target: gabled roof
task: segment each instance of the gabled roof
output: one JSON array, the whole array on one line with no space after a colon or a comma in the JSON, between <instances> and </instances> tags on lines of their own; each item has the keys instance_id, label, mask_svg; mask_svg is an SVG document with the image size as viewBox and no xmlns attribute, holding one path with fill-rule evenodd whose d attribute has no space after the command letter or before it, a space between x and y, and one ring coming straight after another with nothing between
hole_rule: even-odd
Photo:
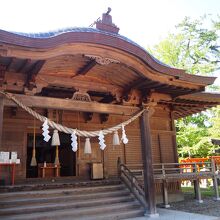
<instances>
[{"instance_id":1,"label":"gabled roof","mask_svg":"<svg viewBox=\"0 0 220 220\"><path fill-rule=\"evenodd\" d=\"M165 104L172 105L175 113L175 118L183 117L195 113L199 112L207 108L220 104L220 94L200 93L205 90L205 87L214 83L216 77L209 77L187 74L184 70L171 67L163 63L151 55L142 47L136 43L118 33L119 28L113 24L110 15L107 13L102 15L104 18L96 23L96 28L69 28L43 33L25 33L11 32L0 30L0 70L6 71L10 73L15 72L19 73L19 81L14 84L23 85L23 77L26 81L25 85L32 84L31 88L36 85L36 76L40 75L41 86L47 89L68 87L71 91L77 87L77 83L81 82L88 85L92 83L95 77L96 83L93 87L94 91L90 91L91 93L102 92L110 92L114 91L114 96L118 92L124 95L133 89L137 89L144 94L149 94L153 92L168 94L173 100L161 100L160 103ZM97 65L97 60L106 55L110 57L104 57L104 60L110 65ZM5 83L4 78L0 76L0 86ZM56 75L56 70L62 67L61 74ZM71 72L66 71L65 66L69 68L71 66ZM64 65L63 61L68 62L68 65ZM14 89L13 81L10 88ZM97 52L93 55L93 49ZM42 83L42 79L48 83ZM84 74L91 70L88 75ZM78 81L74 81L76 76ZM48 70L51 71L48 76Z\"/></svg>"},{"instance_id":2,"label":"gabled roof","mask_svg":"<svg viewBox=\"0 0 220 220\"><path fill-rule=\"evenodd\" d=\"M158 72L168 76L172 76L180 80L193 83L197 83L205 86L213 84L216 78L217 77L207 77L195 75L187 74L184 70L171 67L163 63L151 55L142 47L136 43L129 39L123 36L118 34L92 28L69 28L61 30L43 33L30 33L8 32L0 29L0 46L5 44L19 46L27 48L48 49L56 47L63 44L74 43L87 43L100 44L116 48L122 50L135 56L142 60L150 67Z\"/></svg>"}]
</instances>

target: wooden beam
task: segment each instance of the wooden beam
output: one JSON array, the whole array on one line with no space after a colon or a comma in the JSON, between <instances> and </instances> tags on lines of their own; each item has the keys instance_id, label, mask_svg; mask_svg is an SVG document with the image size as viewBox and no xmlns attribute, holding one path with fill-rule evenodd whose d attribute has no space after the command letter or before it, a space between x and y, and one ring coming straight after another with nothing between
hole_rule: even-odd
<instances>
[{"instance_id":1,"label":"wooden beam","mask_svg":"<svg viewBox=\"0 0 220 220\"><path fill-rule=\"evenodd\" d=\"M144 169L144 179L145 197L148 205L148 209L146 215L153 216L151 217L158 215L156 211L156 193L155 189L154 178L152 160L152 149L151 136L150 123L149 116L150 118L150 113L146 111L142 114L140 121L141 127L141 133L142 153Z\"/></svg>"},{"instance_id":2,"label":"wooden beam","mask_svg":"<svg viewBox=\"0 0 220 220\"><path fill-rule=\"evenodd\" d=\"M0 148L1 150L3 146L2 145L2 139L3 125L3 118L4 104L4 100L1 96L0 99Z\"/></svg>"},{"instance_id":3,"label":"wooden beam","mask_svg":"<svg viewBox=\"0 0 220 220\"><path fill-rule=\"evenodd\" d=\"M87 73L97 64L95 60L93 60L89 62L84 66L77 72L77 75L85 75Z\"/></svg>"},{"instance_id":4,"label":"wooden beam","mask_svg":"<svg viewBox=\"0 0 220 220\"><path fill-rule=\"evenodd\" d=\"M125 115L131 115L140 110L138 107L129 106L125 106L113 104L108 104L93 102L89 102L77 101L69 99L63 99L47 97L35 96L30 96L24 95L14 94L15 97L25 105L31 107L39 108L54 109L66 110L73 111L79 111L86 112L90 111L88 112L104 113L108 114ZM4 101L4 105L7 106L17 106L14 102L5 98Z\"/></svg>"},{"instance_id":5,"label":"wooden beam","mask_svg":"<svg viewBox=\"0 0 220 220\"><path fill-rule=\"evenodd\" d=\"M109 92L113 93L113 92L122 90L122 88L118 86L104 83L88 81L81 80L62 77L50 76L45 76L41 75L40 77L36 79L36 84L39 85L43 83L41 82L44 82L44 86L42 87L52 86L63 87L67 88L84 89L87 91L93 91L109 93Z\"/></svg>"},{"instance_id":6,"label":"wooden beam","mask_svg":"<svg viewBox=\"0 0 220 220\"><path fill-rule=\"evenodd\" d=\"M26 86L29 87L31 88L29 89L33 89L33 85L35 85L35 79L37 75L43 66L45 62L45 60L39 60L35 63L34 63L32 67L31 66L31 70L30 68L27 73Z\"/></svg>"}]
</instances>

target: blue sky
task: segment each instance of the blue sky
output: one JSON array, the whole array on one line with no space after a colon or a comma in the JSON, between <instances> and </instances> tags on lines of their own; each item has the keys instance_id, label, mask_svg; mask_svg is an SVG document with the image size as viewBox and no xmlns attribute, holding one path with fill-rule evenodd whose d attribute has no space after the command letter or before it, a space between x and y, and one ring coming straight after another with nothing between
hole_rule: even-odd
<instances>
[{"instance_id":1,"label":"blue sky","mask_svg":"<svg viewBox=\"0 0 220 220\"><path fill-rule=\"evenodd\" d=\"M211 14L216 17L219 12L220 15L220 0L134 0L61 0L63 1L55 0L1 0L0 3L1 7L0 20L0 29L11 31L26 32L43 32L69 27L87 27L97 19L104 12L106 12L108 7L112 8L111 14L113 18L113 22L120 28L120 33L136 42L145 48L154 44L161 40L170 32L175 32L175 25L182 21L185 16L196 18L205 14Z\"/></svg>"}]
</instances>

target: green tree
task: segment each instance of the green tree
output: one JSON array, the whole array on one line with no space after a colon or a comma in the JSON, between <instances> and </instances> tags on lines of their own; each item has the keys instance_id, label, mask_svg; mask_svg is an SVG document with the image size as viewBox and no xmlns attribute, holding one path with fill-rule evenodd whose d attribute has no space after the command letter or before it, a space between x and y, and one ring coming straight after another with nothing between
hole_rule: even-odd
<instances>
[{"instance_id":1,"label":"green tree","mask_svg":"<svg viewBox=\"0 0 220 220\"><path fill-rule=\"evenodd\" d=\"M219 39L220 21L209 21L211 28L203 28L208 19L205 15L199 19L195 20L192 20L187 16L180 24L176 26L176 34L169 34L168 37L163 40L152 48L150 50L158 59L169 65L179 68L185 69L189 73L193 74L206 75L211 75L212 72L220 68L220 50ZM220 17L217 18L220 20Z\"/></svg>"},{"instance_id":2,"label":"green tree","mask_svg":"<svg viewBox=\"0 0 220 220\"><path fill-rule=\"evenodd\" d=\"M220 19L219 15L215 21L208 16L203 16L199 19L193 20L187 17L178 25L176 27L176 34L170 34L163 40L152 48L150 48L150 52L160 60L169 65L178 68L184 69L189 73L203 75L212 75L213 72L220 69L220 39L219 35L220 27ZM220 127L220 108L215 108L215 109L181 119L176 122L177 132L177 139L178 151L181 156L203 157L212 154L214 147L211 142L211 138L220 138ZM217 90L220 88L214 86L209 89ZM206 27L204 25L208 23L209 25Z\"/></svg>"}]
</instances>

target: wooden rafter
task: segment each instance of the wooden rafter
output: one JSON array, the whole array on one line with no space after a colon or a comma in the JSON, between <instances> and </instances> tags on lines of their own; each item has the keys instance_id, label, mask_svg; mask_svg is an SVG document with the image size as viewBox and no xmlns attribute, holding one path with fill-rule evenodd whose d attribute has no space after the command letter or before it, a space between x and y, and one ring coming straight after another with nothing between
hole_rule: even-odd
<instances>
[{"instance_id":1,"label":"wooden rafter","mask_svg":"<svg viewBox=\"0 0 220 220\"><path fill-rule=\"evenodd\" d=\"M147 79L142 77L138 79L137 80L132 82L132 83L125 87L124 92L123 90L123 94L125 94L125 95L131 91L133 89L139 88L141 87L145 87L143 88L148 89L149 87L149 89L155 86L158 86L159 84L158 82L152 81L147 81Z\"/></svg>"},{"instance_id":2,"label":"wooden rafter","mask_svg":"<svg viewBox=\"0 0 220 220\"><path fill-rule=\"evenodd\" d=\"M43 66L45 62L45 60L38 60L37 62L33 64L29 70L27 72L26 86L31 90L35 84L35 79L37 75Z\"/></svg>"},{"instance_id":3,"label":"wooden rafter","mask_svg":"<svg viewBox=\"0 0 220 220\"><path fill-rule=\"evenodd\" d=\"M27 65L28 64L31 62L31 59L25 59L17 69L16 72L23 72Z\"/></svg>"},{"instance_id":4,"label":"wooden rafter","mask_svg":"<svg viewBox=\"0 0 220 220\"><path fill-rule=\"evenodd\" d=\"M92 60L89 62L80 69L77 73L77 75L85 75L86 74L97 64L95 60Z\"/></svg>"},{"instance_id":5,"label":"wooden rafter","mask_svg":"<svg viewBox=\"0 0 220 220\"><path fill-rule=\"evenodd\" d=\"M169 101L163 100L158 101L163 104L171 104L177 106L183 106L188 107L186 106L193 107L200 107L202 108L207 107L211 107L214 105L206 104L194 103L190 103L186 102L188 103L181 102Z\"/></svg>"},{"instance_id":6,"label":"wooden rafter","mask_svg":"<svg viewBox=\"0 0 220 220\"><path fill-rule=\"evenodd\" d=\"M124 92L125 93L129 92L131 89L136 88L143 84L144 82L145 84L145 79L144 78L140 78L136 80L132 82L132 83L125 87Z\"/></svg>"}]
</instances>

